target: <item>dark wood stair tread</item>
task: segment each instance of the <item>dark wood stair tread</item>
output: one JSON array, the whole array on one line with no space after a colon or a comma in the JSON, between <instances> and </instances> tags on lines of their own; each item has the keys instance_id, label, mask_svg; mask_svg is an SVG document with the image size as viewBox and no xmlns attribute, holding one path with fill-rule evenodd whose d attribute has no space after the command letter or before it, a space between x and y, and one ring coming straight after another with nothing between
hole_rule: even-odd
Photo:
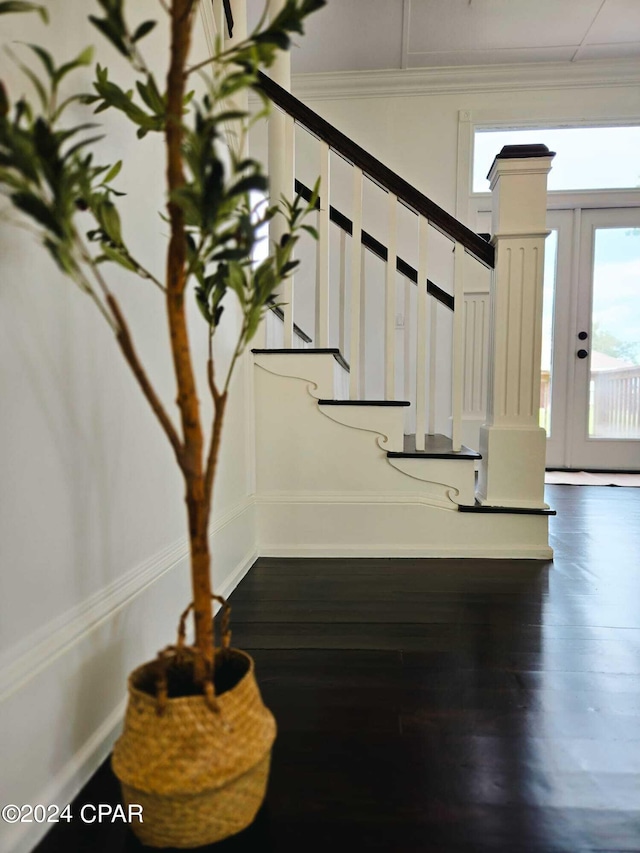
<instances>
[{"instance_id":1,"label":"dark wood stair tread","mask_svg":"<svg viewBox=\"0 0 640 853\"><path fill-rule=\"evenodd\" d=\"M483 458L479 453L463 445L460 451L456 452L452 450L452 440L443 434L425 435L425 450L416 450L416 434L404 435L404 451L387 451L387 456L391 458L433 458L475 460Z\"/></svg>"},{"instance_id":2,"label":"dark wood stair tread","mask_svg":"<svg viewBox=\"0 0 640 853\"><path fill-rule=\"evenodd\" d=\"M483 505L477 501L472 505L458 505L458 511L463 512L495 514L512 514L529 515L554 516L557 514L555 510L548 508L518 507L510 507Z\"/></svg>"},{"instance_id":3,"label":"dark wood stair tread","mask_svg":"<svg viewBox=\"0 0 640 853\"><path fill-rule=\"evenodd\" d=\"M263 349L255 348L250 351L254 354L266 355L273 354L291 354L300 355L329 354L333 356L340 365L346 372L350 372L350 367L342 355L339 349L335 348L277 348Z\"/></svg>"},{"instance_id":4,"label":"dark wood stair tread","mask_svg":"<svg viewBox=\"0 0 640 853\"><path fill-rule=\"evenodd\" d=\"M325 399L318 400L319 405L329 405L338 406L342 405L349 406L366 406L389 407L403 407L411 405L409 401L370 400L353 400L347 399L343 400Z\"/></svg>"}]
</instances>

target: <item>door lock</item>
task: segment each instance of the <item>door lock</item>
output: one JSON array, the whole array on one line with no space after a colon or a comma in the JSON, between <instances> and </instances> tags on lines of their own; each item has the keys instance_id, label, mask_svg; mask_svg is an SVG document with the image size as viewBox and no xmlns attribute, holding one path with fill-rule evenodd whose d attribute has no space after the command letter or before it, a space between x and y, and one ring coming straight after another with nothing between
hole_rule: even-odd
<instances>
[{"instance_id":1,"label":"door lock","mask_svg":"<svg viewBox=\"0 0 640 853\"><path fill-rule=\"evenodd\" d=\"M581 359L583 359L587 357L589 353L588 352L588 351L584 349L581 349L577 351L577 357Z\"/></svg>"},{"instance_id":2,"label":"door lock","mask_svg":"<svg viewBox=\"0 0 640 853\"><path fill-rule=\"evenodd\" d=\"M588 337L588 333L585 331L580 331L578 334L578 339L581 340L586 340Z\"/></svg>"}]
</instances>

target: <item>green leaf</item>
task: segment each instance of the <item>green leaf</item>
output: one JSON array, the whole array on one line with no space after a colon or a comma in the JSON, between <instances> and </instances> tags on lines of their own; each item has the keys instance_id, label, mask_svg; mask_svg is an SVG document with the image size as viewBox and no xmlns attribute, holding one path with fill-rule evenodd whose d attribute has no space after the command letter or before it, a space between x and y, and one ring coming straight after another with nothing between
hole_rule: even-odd
<instances>
[{"instance_id":1,"label":"green leaf","mask_svg":"<svg viewBox=\"0 0 640 853\"><path fill-rule=\"evenodd\" d=\"M147 20L138 26L130 40L135 43L136 42L144 37L154 29L158 21L151 20Z\"/></svg>"},{"instance_id":2,"label":"green leaf","mask_svg":"<svg viewBox=\"0 0 640 853\"><path fill-rule=\"evenodd\" d=\"M101 248L106 258L133 272L138 272L138 268L129 257L129 256L105 243L101 243Z\"/></svg>"},{"instance_id":3,"label":"green leaf","mask_svg":"<svg viewBox=\"0 0 640 853\"><path fill-rule=\"evenodd\" d=\"M216 115L215 118L217 122L228 122L235 121L243 119L248 115L245 111L237 110L227 110Z\"/></svg>"},{"instance_id":4,"label":"green leaf","mask_svg":"<svg viewBox=\"0 0 640 853\"><path fill-rule=\"evenodd\" d=\"M45 87L35 73L25 65L19 64L20 69L28 78L30 80L36 91L42 106L44 110L47 110L49 105L49 97Z\"/></svg>"},{"instance_id":5,"label":"green leaf","mask_svg":"<svg viewBox=\"0 0 640 853\"><path fill-rule=\"evenodd\" d=\"M23 2L20 0L7 0L4 2L0 2L0 14L20 12L37 12L46 24L49 20L46 8L42 5L30 2Z\"/></svg>"},{"instance_id":6,"label":"green leaf","mask_svg":"<svg viewBox=\"0 0 640 853\"><path fill-rule=\"evenodd\" d=\"M11 200L16 207L28 215L48 230L61 237L63 236L63 231L59 222L44 202L32 193L24 191L15 193L11 195Z\"/></svg>"},{"instance_id":7,"label":"green leaf","mask_svg":"<svg viewBox=\"0 0 640 853\"><path fill-rule=\"evenodd\" d=\"M145 104L157 114L164 115L165 111L165 103L159 91L152 75L149 75L146 85L139 81L136 82L136 87Z\"/></svg>"},{"instance_id":8,"label":"green leaf","mask_svg":"<svg viewBox=\"0 0 640 853\"><path fill-rule=\"evenodd\" d=\"M119 160L113 165L103 180L103 183L106 184L112 181L118 175L121 170L122 166L122 160Z\"/></svg>"},{"instance_id":9,"label":"green leaf","mask_svg":"<svg viewBox=\"0 0 640 853\"><path fill-rule=\"evenodd\" d=\"M56 71L54 77L56 83L60 82L69 72L74 70L77 68L90 65L93 60L94 49L91 45L85 49L73 60L60 66Z\"/></svg>"},{"instance_id":10,"label":"green leaf","mask_svg":"<svg viewBox=\"0 0 640 853\"><path fill-rule=\"evenodd\" d=\"M268 188L268 182L265 176L257 174L253 174L241 179L227 191L229 196L231 197L243 194L252 191L266 192Z\"/></svg>"},{"instance_id":11,"label":"green leaf","mask_svg":"<svg viewBox=\"0 0 640 853\"><path fill-rule=\"evenodd\" d=\"M53 59L49 53L41 47L37 45L29 44L28 46L40 59L51 80L53 80L55 76L55 65Z\"/></svg>"},{"instance_id":12,"label":"green leaf","mask_svg":"<svg viewBox=\"0 0 640 853\"><path fill-rule=\"evenodd\" d=\"M230 262L228 266L228 285L236 294L242 305L245 300L245 296L244 292L246 284L244 272L240 264L236 262Z\"/></svg>"},{"instance_id":13,"label":"green leaf","mask_svg":"<svg viewBox=\"0 0 640 853\"><path fill-rule=\"evenodd\" d=\"M301 228L312 236L315 240L319 240L319 235L317 230L315 227L308 225L302 225Z\"/></svg>"},{"instance_id":14,"label":"green leaf","mask_svg":"<svg viewBox=\"0 0 640 853\"><path fill-rule=\"evenodd\" d=\"M68 160L75 154L84 147L85 147L101 140L106 136L103 134L87 138L78 142L66 151L64 157L65 160Z\"/></svg>"},{"instance_id":15,"label":"green leaf","mask_svg":"<svg viewBox=\"0 0 640 853\"><path fill-rule=\"evenodd\" d=\"M118 246L122 244L122 239L120 217L115 205L111 202L105 199L98 204L96 211L96 215L104 231L111 241Z\"/></svg>"},{"instance_id":16,"label":"green leaf","mask_svg":"<svg viewBox=\"0 0 640 853\"><path fill-rule=\"evenodd\" d=\"M208 299L206 292L201 288L196 288L195 292L197 305L204 318L210 326L213 322L213 318L209 310Z\"/></svg>"},{"instance_id":17,"label":"green leaf","mask_svg":"<svg viewBox=\"0 0 640 853\"><path fill-rule=\"evenodd\" d=\"M97 96L89 96L85 94L74 94L63 100L53 114L52 119L52 123L56 122L67 107L74 102L85 103L89 103L97 100ZM88 101L89 98L93 100Z\"/></svg>"},{"instance_id":18,"label":"green leaf","mask_svg":"<svg viewBox=\"0 0 640 853\"><path fill-rule=\"evenodd\" d=\"M114 46L121 54L128 58L130 57L130 52L123 39L122 35L117 27L109 20L97 18L96 16L90 15L89 20Z\"/></svg>"}]
</instances>

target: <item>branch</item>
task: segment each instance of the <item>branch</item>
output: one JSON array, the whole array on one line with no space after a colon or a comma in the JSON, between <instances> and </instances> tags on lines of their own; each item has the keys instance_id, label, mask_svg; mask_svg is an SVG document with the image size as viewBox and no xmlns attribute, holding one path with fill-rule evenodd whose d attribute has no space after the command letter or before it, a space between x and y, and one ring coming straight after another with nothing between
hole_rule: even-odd
<instances>
[{"instance_id":1,"label":"branch","mask_svg":"<svg viewBox=\"0 0 640 853\"><path fill-rule=\"evenodd\" d=\"M211 508L213 485L219 452L224 415L228 396L226 386L222 394L218 389L215 382L212 343L213 336L210 329L209 340L209 353L207 367L207 378L214 405L214 415L211 433L211 437L205 473L205 498L208 517Z\"/></svg>"},{"instance_id":2,"label":"branch","mask_svg":"<svg viewBox=\"0 0 640 853\"><path fill-rule=\"evenodd\" d=\"M115 297L101 273L97 265L80 238L76 233L75 239L84 260L90 267L104 295L106 301L112 313L112 317L109 317L89 285L87 290L101 307L111 326L125 358L173 448L179 465L183 465L183 449L182 444L173 424L168 416L145 371L136 352L126 320Z\"/></svg>"},{"instance_id":3,"label":"branch","mask_svg":"<svg viewBox=\"0 0 640 853\"><path fill-rule=\"evenodd\" d=\"M227 394L235 365L243 349L243 342L246 332L246 322L245 322L240 333L236 347L230 364L222 394Z\"/></svg>"},{"instance_id":4,"label":"branch","mask_svg":"<svg viewBox=\"0 0 640 853\"><path fill-rule=\"evenodd\" d=\"M188 76L210 65L224 60L231 55L239 52L244 49L246 50L254 44L254 39L250 37L244 41L208 58L189 67L185 71L185 76Z\"/></svg>"},{"instance_id":5,"label":"branch","mask_svg":"<svg viewBox=\"0 0 640 853\"><path fill-rule=\"evenodd\" d=\"M158 278L139 262L136 258L132 256L128 249L126 249L127 255L132 262L136 265L138 274L144 279L151 281L159 290L166 294L166 287Z\"/></svg>"},{"instance_id":6,"label":"branch","mask_svg":"<svg viewBox=\"0 0 640 853\"><path fill-rule=\"evenodd\" d=\"M183 447L179 437L170 419L148 378L135 350L128 326L116 299L114 295L109 292L106 297L109 306L117 322L116 337L124 356L150 405L166 434L168 439L172 446L178 462L182 469L183 461Z\"/></svg>"},{"instance_id":7,"label":"branch","mask_svg":"<svg viewBox=\"0 0 640 853\"><path fill-rule=\"evenodd\" d=\"M73 259L73 268L70 272L70 277L82 291L90 297L113 332L117 335L117 327L112 316L110 315L84 274L76 259Z\"/></svg>"}]
</instances>

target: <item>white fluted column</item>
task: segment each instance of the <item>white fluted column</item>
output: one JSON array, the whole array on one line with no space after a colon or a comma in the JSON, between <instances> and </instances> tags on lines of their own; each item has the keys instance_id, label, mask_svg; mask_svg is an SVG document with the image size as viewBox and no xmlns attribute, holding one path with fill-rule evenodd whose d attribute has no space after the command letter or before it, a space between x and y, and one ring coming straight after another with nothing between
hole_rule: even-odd
<instances>
[{"instance_id":1,"label":"white fluted column","mask_svg":"<svg viewBox=\"0 0 640 853\"><path fill-rule=\"evenodd\" d=\"M553 155L544 145L505 146L495 160L489 174L493 197L492 240L497 254L492 284L487 422L480 428L480 451L483 457L480 468L477 497L482 504L494 506L544 508L544 482L546 434L538 425L539 413L544 251L546 235L547 179Z\"/></svg>"}]
</instances>

